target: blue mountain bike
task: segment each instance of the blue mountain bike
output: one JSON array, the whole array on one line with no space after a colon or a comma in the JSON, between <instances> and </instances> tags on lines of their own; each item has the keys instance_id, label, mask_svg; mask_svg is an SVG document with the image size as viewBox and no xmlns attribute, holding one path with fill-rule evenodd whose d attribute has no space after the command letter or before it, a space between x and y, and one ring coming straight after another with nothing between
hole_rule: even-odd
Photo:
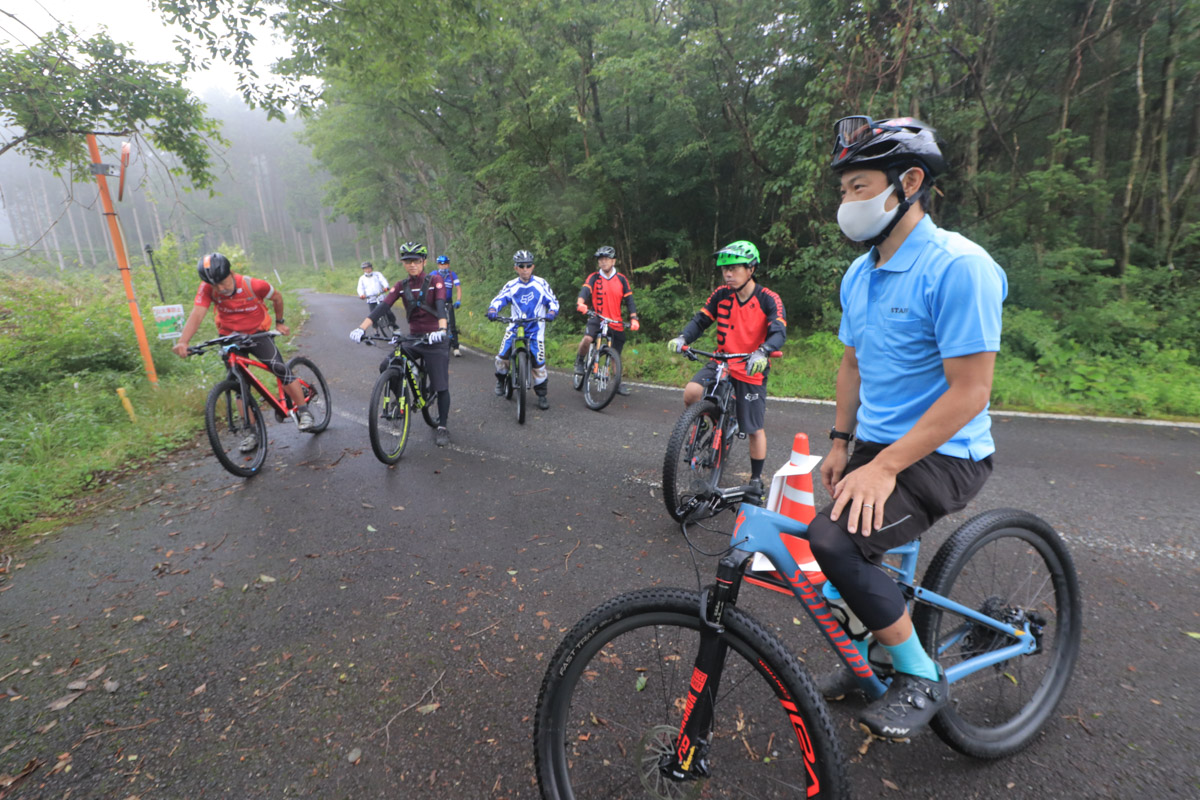
<instances>
[{"instance_id":1,"label":"blue mountain bike","mask_svg":"<svg viewBox=\"0 0 1200 800\"><path fill-rule=\"evenodd\" d=\"M764 554L780 577L771 580L798 600L832 648L851 670L869 699L881 696L889 678L865 659L783 543L780 534L804 535L805 524L743 501L749 486L711 490L689 499L684 520L701 519L735 507L736 524L713 583L699 592L678 588L655 588L627 593L601 604L572 628L551 659L540 690L534 730L536 770L543 798L846 798L849 791L845 762L828 708L803 664L777 636L738 606L739 590L754 553ZM1011 755L1031 743L1064 694L1077 659L1082 625L1078 582L1071 555L1057 533L1044 521L1021 510L987 511L964 524L941 546L919 586L914 583L919 541L890 552L887 563L912 606L914 624L921 640L942 666L951 686L950 702L935 718L931 727L951 747L970 756L990 759Z\"/></svg>"}]
</instances>

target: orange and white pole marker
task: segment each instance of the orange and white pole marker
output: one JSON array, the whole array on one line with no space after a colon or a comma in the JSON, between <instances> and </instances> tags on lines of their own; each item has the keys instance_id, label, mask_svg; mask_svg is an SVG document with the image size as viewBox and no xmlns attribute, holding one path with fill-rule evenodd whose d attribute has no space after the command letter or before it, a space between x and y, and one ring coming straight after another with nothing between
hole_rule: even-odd
<instances>
[{"instance_id":1,"label":"orange and white pole marker","mask_svg":"<svg viewBox=\"0 0 1200 800\"><path fill-rule=\"evenodd\" d=\"M788 464L779 470L773 479L766 507L806 524L810 523L815 517L814 492L811 472L813 459L809 452L808 436L804 433L797 433L794 438L793 450ZM812 554L808 540L781 532L782 540L809 581L815 584L823 583L826 579ZM790 590L783 586L758 581L748 575L746 581L789 594ZM756 555L752 570L762 567L771 570L772 577L777 577L767 560Z\"/></svg>"},{"instance_id":2,"label":"orange and white pole marker","mask_svg":"<svg viewBox=\"0 0 1200 800\"><path fill-rule=\"evenodd\" d=\"M103 212L113 244L119 270L121 274L136 336L144 364L146 375L151 384L158 385L157 376L140 312L134 293L131 278L131 274L123 238L110 195L95 135L89 133L86 137L95 175L100 187L99 195L102 202Z\"/></svg>"}]
</instances>

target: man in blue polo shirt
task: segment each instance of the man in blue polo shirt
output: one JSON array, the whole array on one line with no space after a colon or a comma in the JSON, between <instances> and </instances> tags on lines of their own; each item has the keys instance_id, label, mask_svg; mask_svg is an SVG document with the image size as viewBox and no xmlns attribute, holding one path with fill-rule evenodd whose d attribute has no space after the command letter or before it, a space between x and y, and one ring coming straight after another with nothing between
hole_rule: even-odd
<instances>
[{"instance_id":1,"label":"man in blue polo shirt","mask_svg":"<svg viewBox=\"0 0 1200 800\"><path fill-rule=\"evenodd\" d=\"M837 400L831 452L821 467L822 482L834 501L820 511L809 528L811 547L820 567L871 636L857 643L864 652L872 636L890 655L895 674L886 694L868 706L859 719L874 735L903 740L921 731L948 700L947 678L919 642L899 588L878 565L887 550L915 539L941 517L964 508L990 475L994 448L988 407L996 352L1000 346L1001 306L1007 292L1006 274L982 248L961 235L938 228L925 213L933 182L947 167L934 130L911 117L878 121L860 116L839 120L831 167L840 176L842 196L837 221L848 238L874 246L851 265L841 284L842 319L839 336L845 348L837 379ZM856 685L845 667L819 682L826 697L837 700Z\"/></svg>"}]
</instances>

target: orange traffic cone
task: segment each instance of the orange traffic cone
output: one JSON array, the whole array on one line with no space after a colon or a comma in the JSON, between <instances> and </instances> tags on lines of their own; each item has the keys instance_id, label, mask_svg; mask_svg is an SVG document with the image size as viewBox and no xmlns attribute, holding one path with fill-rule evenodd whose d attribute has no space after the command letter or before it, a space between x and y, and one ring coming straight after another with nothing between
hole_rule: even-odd
<instances>
[{"instance_id":1,"label":"orange traffic cone","mask_svg":"<svg viewBox=\"0 0 1200 800\"><path fill-rule=\"evenodd\" d=\"M782 490L777 493L773 492L768 504L769 508L806 524L811 522L815 516L813 485L811 473L787 475L783 481ZM815 585L823 583L826 579L812 554L808 541L785 533L780 533L782 540L809 581ZM809 459L809 440L805 433L797 433L794 438L793 451L788 465L799 465ZM791 591L775 570L763 575L764 581L747 576L746 581L790 595Z\"/></svg>"}]
</instances>

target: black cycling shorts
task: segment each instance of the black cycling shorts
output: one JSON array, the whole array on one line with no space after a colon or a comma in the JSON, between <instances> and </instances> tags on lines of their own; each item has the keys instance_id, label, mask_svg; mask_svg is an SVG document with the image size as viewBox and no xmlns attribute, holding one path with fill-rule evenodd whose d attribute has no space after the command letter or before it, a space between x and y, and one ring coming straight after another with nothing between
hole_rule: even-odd
<instances>
[{"instance_id":1,"label":"black cycling shorts","mask_svg":"<svg viewBox=\"0 0 1200 800\"><path fill-rule=\"evenodd\" d=\"M834 504L828 504L818 511L814 525L835 525L853 540L864 557L878 565L886 551L914 540L927 530L940 518L963 509L980 490L992 472L993 464L991 455L977 462L933 452L897 474L895 488L885 504L883 528L866 537L860 532L851 534L846 529L849 518L849 511L845 508L837 521L828 519ZM846 475L873 460L886 445L861 440L856 442L846 467Z\"/></svg>"},{"instance_id":2,"label":"black cycling shorts","mask_svg":"<svg viewBox=\"0 0 1200 800\"><path fill-rule=\"evenodd\" d=\"M286 385L294 382L295 378L288 368L271 336L253 336L254 345L248 351L269 367L274 374Z\"/></svg>"},{"instance_id":3,"label":"black cycling shorts","mask_svg":"<svg viewBox=\"0 0 1200 800\"><path fill-rule=\"evenodd\" d=\"M444 339L438 344L408 344L403 346L408 354L420 357L423 369L429 378L431 391L436 392L447 391L449 387L448 371L449 363L449 343ZM380 373L386 370L392 360L390 356L382 361L380 365Z\"/></svg>"},{"instance_id":4,"label":"black cycling shorts","mask_svg":"<svg viewBox=\"0 0 1200 800\"><path fill-rule=\"evenodd\" d=\"M728 378L733 385L736 402L736 411L739 428L743 433L751 434L763 429L765 420L765 407L767 395L767 377L765 374L761 385L750 384L733 378ZM715 380L717 365L715 361L711 361L692 377L691 381L708 387Z\"/></svg>"}]
</instances>

